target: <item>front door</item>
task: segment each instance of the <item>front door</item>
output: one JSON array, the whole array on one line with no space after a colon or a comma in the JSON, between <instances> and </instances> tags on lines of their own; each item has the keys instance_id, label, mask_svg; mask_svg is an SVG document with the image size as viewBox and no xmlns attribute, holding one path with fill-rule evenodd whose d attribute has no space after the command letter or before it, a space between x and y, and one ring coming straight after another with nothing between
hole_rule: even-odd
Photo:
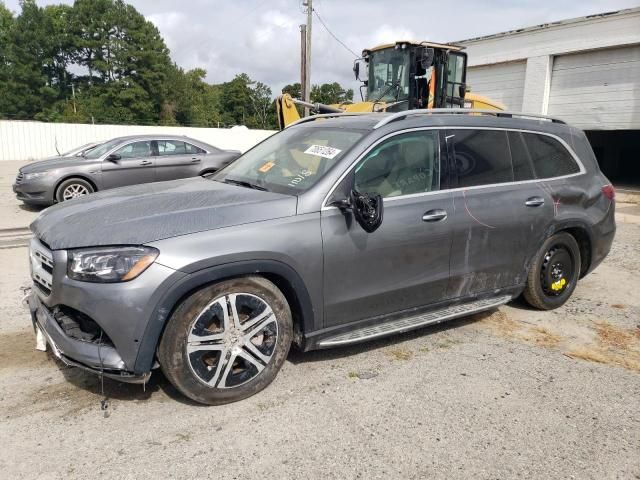
<instances>
[{"instance_id":1,"label":"front door","mask_svg":"<svg viewBox=\"0 0 640 480\"><path fill-rule=\"evenodd\" d=\"M116 160L103 160L102 167L103 188L112 188L129 185L146 183L155 181L155 162L152 152L152 148L151 141L140 141L130 143L113 152L121 157Z\"/></svg>"},{"instance_id":2,"label":"front door","mask_svg":"<svg viewBox=\"0 0 640 480\"><path fill-rule=\"evenodd\" d=\"M362 159L338 187L333 195L342 196L352 188L363 193L378 193L383 196L384 214L381 226L372 233L367 233L357 224L351 212L330 208L323 209L321 216L324 256L325 326L332 326L423 306L440 301L444 298L449 276L449 258L451 242L451 232L447 215L452 213L453 202L450 193L441 189L440 138L437 131L424 130L398 134L379 143Z\"/></svg>"}]
</instances>

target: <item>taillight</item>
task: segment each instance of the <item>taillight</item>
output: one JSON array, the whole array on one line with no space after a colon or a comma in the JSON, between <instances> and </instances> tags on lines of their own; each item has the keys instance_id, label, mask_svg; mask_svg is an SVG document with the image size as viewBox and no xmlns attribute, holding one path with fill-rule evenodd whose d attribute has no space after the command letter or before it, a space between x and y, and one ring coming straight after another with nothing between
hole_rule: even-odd
<instances>
[{"instance_id":1,"label":"taillight","mask_svg":"<svg viewBox=\"0 0 640 480\"><path fill-rule=\"evenodd\" d=\"M608 184L604 185L601 189L602 193L610 200L613 200L615 197L615 190L613 186L614 185Z\"/></svg>"}]
</instances>

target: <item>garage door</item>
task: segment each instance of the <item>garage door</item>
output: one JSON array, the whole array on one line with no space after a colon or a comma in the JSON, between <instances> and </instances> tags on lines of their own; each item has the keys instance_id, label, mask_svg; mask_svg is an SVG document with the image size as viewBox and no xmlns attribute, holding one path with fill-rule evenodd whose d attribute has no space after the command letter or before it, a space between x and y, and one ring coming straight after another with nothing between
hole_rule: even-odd
<instances>
[{"instance_id":1,"label":"garage door","mask_svg":"<svg viewBox=\"0 0 640 480\"><path fill-rule=\"evenodd\" d=\"M526 63L524 62L510 62L483 66L470 67L467 72L467 83L470 87L472 92L489 97L502 103L510 110L520 111L522 109Z\"/></svg>"},{"instance_id":2,"label":"garage door","mask_svg":"<svg viewBox=\"0 0 640 480\"><path fill-rule=\"evenodd\" d=\"M554 59L548 110L549 114L563 119L583 129L640 129L640 45L620 48L605 49L576 54L559 56Z\"/></svg>"}]
</instances>

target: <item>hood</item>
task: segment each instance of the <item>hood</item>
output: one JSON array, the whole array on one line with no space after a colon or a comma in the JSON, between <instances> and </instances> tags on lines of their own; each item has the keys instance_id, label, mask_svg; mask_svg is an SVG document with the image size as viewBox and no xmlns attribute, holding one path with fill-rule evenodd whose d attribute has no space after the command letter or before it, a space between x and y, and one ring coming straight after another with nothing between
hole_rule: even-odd
<instances>
[{"instance_id":1,"label":"hood","mask_svg":"<svg viewBox=\"0 0 640 480\"><path fill-rule=\"evenodd\" d=\"M44 210L30 226L34 235L55 250L82 247L131 244L140 245L171 237L248 223L290 216L296 213L297 197L245 188L198 177L173 181L139 185L104 191L59 204Z\"/></svg>"},{"instance_id":2,"label":"hood","mask_svg":"<svg viewBox=\"0 0 640 480\"><path fill-rule=\"evenodd\" d=\"M20 168L21 173L36 173L45 171L49 171L61 168L85 166L91 163L93 161L80 157L75 156L73 157L54 157L30 163Z\"/></svg>"}]
</instances>

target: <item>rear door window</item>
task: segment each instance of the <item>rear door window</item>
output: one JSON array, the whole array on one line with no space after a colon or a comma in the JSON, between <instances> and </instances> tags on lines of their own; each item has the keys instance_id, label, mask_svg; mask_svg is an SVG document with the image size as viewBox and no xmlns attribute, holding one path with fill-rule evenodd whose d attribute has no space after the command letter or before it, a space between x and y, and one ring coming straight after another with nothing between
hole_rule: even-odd
<instances>
[{"instance_id":1,"label":"rear door window","mask_svg":"<svg viewBox=\"0 0 640 480\"><path fill-rule=\"evenodd\" d=\"M160 140L157 142L158 146L158 152L160 156L177 155L182 155L186 154L185 142L172 140Z\"/></svg>"},{"instance_id":2,"label":"rear door window","mask_svg":"<svg viewBox=\"0 0 640 480\"><path fill-rule=\"evenodd\" d=\"M506 131L492 130L482 130L465 129L461 130L447 130L447 141L453 153L454 167L458 180L458 187L465 187L512 182L514 178L508 141Z\"/></svg>"},{"instance_id":3,"label":"rear door window","mask_svg":"<svg viewBox=\"0 0 640 480\"><path fill-rule=\"evenodd\" d=\"M533 164L534 172L537 178L541 179L550 178L573 174L580 172L580 167L572 156L564 146L556 139L547 135L531 133L522 133L526 146Z\"/></svg>"}]
</instances>

